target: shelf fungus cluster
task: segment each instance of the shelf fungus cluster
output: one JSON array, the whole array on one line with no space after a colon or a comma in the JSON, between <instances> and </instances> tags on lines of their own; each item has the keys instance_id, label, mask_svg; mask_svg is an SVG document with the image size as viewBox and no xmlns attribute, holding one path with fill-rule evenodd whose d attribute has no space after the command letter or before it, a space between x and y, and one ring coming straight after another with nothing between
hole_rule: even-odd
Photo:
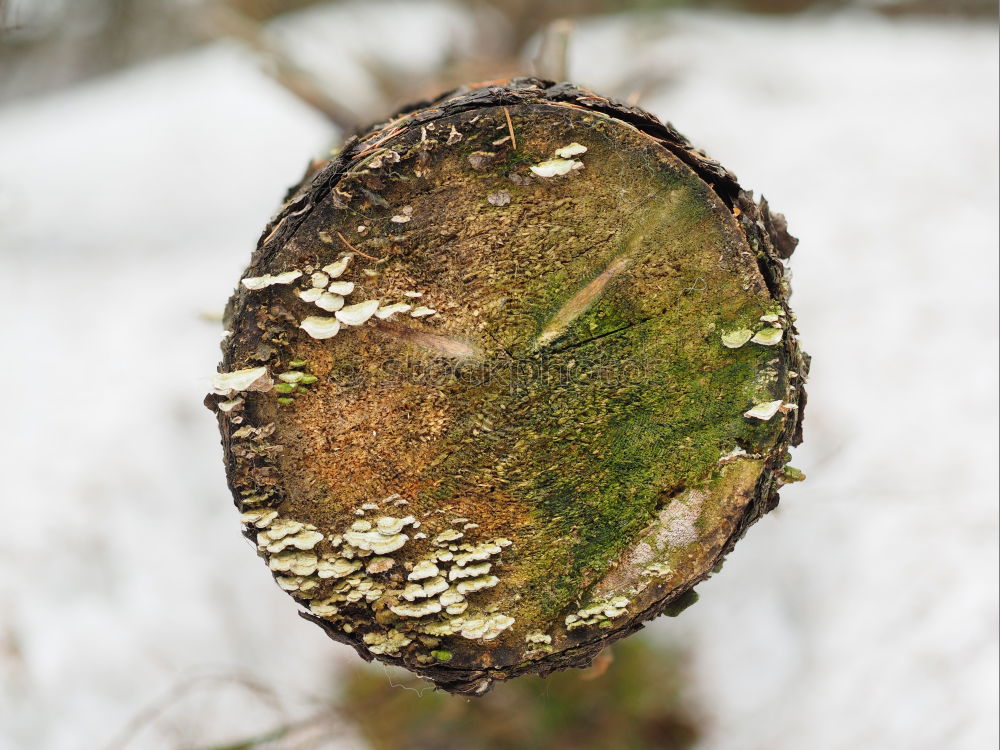
<instances>
[{"instance_id":1,"label":"shelf fungus cluster","mask_svg":"<svg viewBox=\"0 0 1000 750\"><path fill-rule=\"evenodd\" d=\"M376 125L312 168L265 231L227 309L223 359L206 402L218 414L230 487L245 531L279 585L314 623L364 657L402 666L455 693L482 695L498 680L588 664L601 649L658 615L679 613L752 523L776 505L780 486L803 476L787 465L789 447L800 442L808 359L798 346L785 265L795 245L782 219L674 130L642 111L565 84L518 78L504 84L458 90Z\"/></svg>"}]
</instances>

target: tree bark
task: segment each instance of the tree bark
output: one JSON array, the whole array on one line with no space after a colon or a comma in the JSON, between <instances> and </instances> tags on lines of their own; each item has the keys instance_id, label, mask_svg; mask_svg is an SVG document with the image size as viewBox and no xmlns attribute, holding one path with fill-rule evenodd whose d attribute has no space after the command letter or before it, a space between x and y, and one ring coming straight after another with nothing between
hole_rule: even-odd
<instances>
[{"instance_id":1,"label":"tree bark","mask_svg":"<svg viewBox=\"0 0 1000 750\"><path fill-rule=\"evenodd\" d=\"M588 664L606 645L693 601L693 587L715 569L751 523L776 505L778 487L797 476L785 467L788 447L800 442L808 359L797 346L783 262L796 246L781 218L740 188L734 176L651 115L567 84L520 79L458 91L408 109L347 142L333 159L312 169L265 231L228 309L222 372L207 403L218 411L229 481L245 527L280 584L333 639L352 645L362 657L404 666L452 692L481 695L497 680Z\"/></svg>"}]
</instances>

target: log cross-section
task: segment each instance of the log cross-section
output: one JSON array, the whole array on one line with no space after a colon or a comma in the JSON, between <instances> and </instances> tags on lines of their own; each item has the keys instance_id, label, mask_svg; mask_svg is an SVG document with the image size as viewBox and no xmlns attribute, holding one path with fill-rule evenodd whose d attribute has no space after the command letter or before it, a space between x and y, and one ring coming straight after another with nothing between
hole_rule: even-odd
<instances>
[{"instance_id":1,"label":"log cross-section","mask_svg":"<svg viewBox=\"0 0 1000 750\"><path fill-rule=\"evenodd\" d=\"M310 170L266 230L228 308L223 364L208 402L218 413L230 483L245 529L278 582L334 639L351 645L364 657L404 666L452 692L481 695L497 680L588 663L607 643L635 631L649 618L682 607L751 523L776 504L779 485L793 478L786 449L799 441L808 360L798 347L783 264L795 245L781 218L741 189L732 175L649 114L566 84L519 78L503 84L459 90L408 110L348 141L333 159Z\"/></svg>"}]
</instances>

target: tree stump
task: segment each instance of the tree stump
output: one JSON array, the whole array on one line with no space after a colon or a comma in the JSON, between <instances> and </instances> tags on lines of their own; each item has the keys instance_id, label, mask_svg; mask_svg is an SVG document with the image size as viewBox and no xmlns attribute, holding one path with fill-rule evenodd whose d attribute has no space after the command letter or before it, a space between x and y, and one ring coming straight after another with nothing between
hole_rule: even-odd
<instances>
[{"instance_id":1,"label":"tree stump","mask_svg":"<svg viewBox=\"0 0 1000 750\"><path fill-rule=\"evenodd\" d=\"M749 526L777 503L777 488L797 476L786 466L788 446L799 443L807 359L797 345L783 263L795 247L782 219L741 189L732 175L651 115L567 84L520 79L455 91L414 107L348 141L335 157L311 170L267 228L229 305L222 367L207 403L218 412L229 482L245 528L278 582L333 639L352 645L362 657L403 666L451 692L481 695L497 680L585 665L604 647L656 615L681 609Z\"/></svg>"}]
</instances>

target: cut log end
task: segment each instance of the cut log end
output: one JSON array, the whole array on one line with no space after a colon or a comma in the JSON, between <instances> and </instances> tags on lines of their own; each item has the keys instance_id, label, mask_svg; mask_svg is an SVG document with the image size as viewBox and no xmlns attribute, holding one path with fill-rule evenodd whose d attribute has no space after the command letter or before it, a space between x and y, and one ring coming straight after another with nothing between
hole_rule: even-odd
<instances>
[{"instance_id":1,"label":"cut log end","mask_svg":"<svg viewBox=\"0 0 1000 750\"><path fill-rule=\"evenodd\" d=\"M231 486L246 529L281 586L333 637L354 646L362 656L404 666L452 692L483 694L495 680L587 664L607 643L637 630L643 621L690 600L693 586L708 575L753 521L776 504L789 446L799 440L807 360L797 346L781 259L795 248L781 217L757 206L730 174L649 115L564 84L521 79L499 86L453 92L349 141L339 155L299 186L266 232L230 305L222 371L210 404L218 410Z\"/></svg>"}]
</instances>

